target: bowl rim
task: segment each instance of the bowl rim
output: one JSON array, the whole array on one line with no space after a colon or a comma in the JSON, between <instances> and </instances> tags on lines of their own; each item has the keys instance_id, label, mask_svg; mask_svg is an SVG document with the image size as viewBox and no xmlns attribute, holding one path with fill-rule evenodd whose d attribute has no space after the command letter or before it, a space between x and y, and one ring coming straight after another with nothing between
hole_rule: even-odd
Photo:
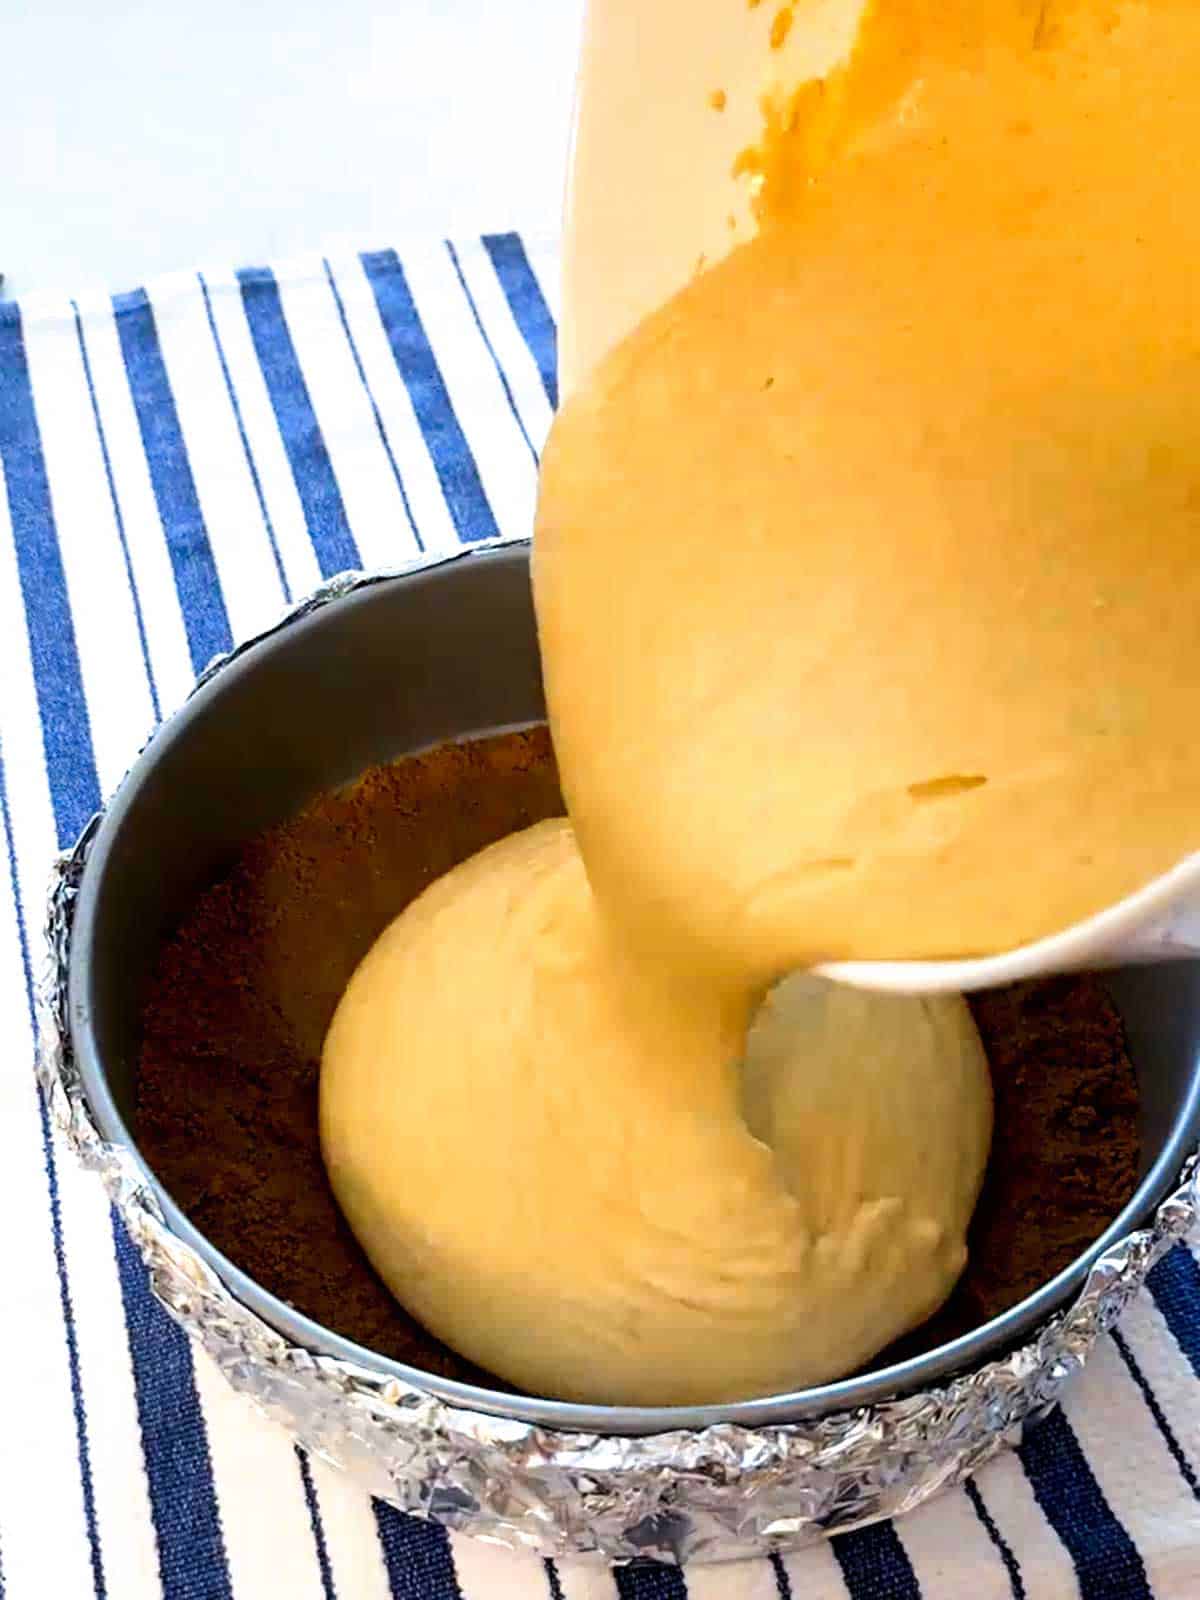
<instances>
[{"instance_id":1,"label":"bowl rim","mask_svg":"<svg viewBox=\"0 0 1200 1600\"><path fill-rule=\"evenodd\" d=\"M711 1406L607 1406L512 1393L437 1375L380 1354L324 1326L270 1292L213 1245L179 1207L142 1153L136 1135L117 1107L92 1024L90 984L96 913L113 848L133 803L165 754L179 743L235 679L281 648L294 648L294 630L318 625L328 608L362 605L378 586L436 584L468 565L529 565L530 539L492 541L388 571L340 575L288 614L288 622L249 639L209 665L182 706L164 720L102 811L79 887L71 939L67 991L70 1042L86 1096L103 1139L129 1152L155 1195L171 1232L195 1251L238 1300L291 1343L427 1393L463 1410L589 1435L650 1435L703 1430L720 1423L756 1427L804 1421L900 1398L977 1367L1017 1346L1068 1304L1101 1254L1146 1223L1176 1182L1200 1135L1200 1060L1194 1062L1188 1093L1160 1150L1122 1211L1090 1246L1032 1294L978 1328L918 1356L819 1386Z\"/></svg>"}]
</instances>

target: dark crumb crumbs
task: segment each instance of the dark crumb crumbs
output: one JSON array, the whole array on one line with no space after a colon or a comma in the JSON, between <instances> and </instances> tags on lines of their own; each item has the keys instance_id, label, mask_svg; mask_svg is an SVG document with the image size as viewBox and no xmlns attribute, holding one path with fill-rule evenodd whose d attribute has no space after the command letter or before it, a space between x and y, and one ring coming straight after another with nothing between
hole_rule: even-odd
<instances>
[{"instance_id":1,"label":"dark crumb crumbs","mask_svg":"<svg viewBox=\"0 0 1200 1600\"><path fill-rule=\"evenodd\" d=\"M1070 1263L1099 1236L1132 1196L1138 1180L1140 1148L1138 1088L1120 1019L1104 987L1095 977L1079 974L973 996L971 1006L991 1067L995 1105L993 1144L986 1178L969 1234L969 1265L942 1311L890 1352L896 1356L917 1354L965 1334L1025 1298Z\"/></svg>"},{"instance_id":2,"label":"dark crumb crumbs","mask_svg":"<svg viewBox=\"0 0 1200 1600\"><path fill-rule=\"evenodd\" d=\"M137 1127L146 1157L183 1210L220 1250L271 1291L312 1318L377 1351L449 1377L481 1377L403 1313L373 1272L343 1222L326 1181L317 1134L317 1077L321 1043L344 984L377 935L428 883L481 847L563 809L550 740L542 728L434 750L370 772L347 790L324 795L297 818L253 841L227 876L201 896L164 948L145 1003ZM1138 1095L1118 1017L1099 982L1084 976L988 994L973 1005L994 1072L997 1118L991 1167L972 1230L970 1265L951 1302L898 1352L931 1348L1008 1308L1066 1265L1101 1232L1134 1190L1138 1161Z\"/></svg>"},{"instance_id":3,"label":"dark crumb crumbs","mask_svg":"<svg viewBox=\"0 0 1200 1600\"><path fill-rule=\"evenodd\" d=\"M317 1085L320 1048L340 994L359 961L390 920L431 881L480 848L563 809L547 731L536 729L467 744L448 746L367 773L354 786L321 797L295 819L252 842L228 876L203 894L164 948L144 1006L137 1123L143 1152L175 1200L212 1243L270 1291L318 1321L386 1355L450 1376L472 1376L472 1370L403 1313L372 1270L343 1221L327 1182L318 1144Z\"/></svg>"}]
</instances>

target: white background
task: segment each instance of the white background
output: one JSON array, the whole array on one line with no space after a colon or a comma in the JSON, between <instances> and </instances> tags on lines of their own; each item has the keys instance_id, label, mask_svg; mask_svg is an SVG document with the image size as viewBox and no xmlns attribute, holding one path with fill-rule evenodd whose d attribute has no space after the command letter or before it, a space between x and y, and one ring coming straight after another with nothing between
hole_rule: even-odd
<instances>
[{"instance_id":1,"label":"white background","mask_svg":"<svg viewBox=\"0 0 1200 1600\"><path fill-rule=\"evenodd\" d=\"M343 238L365 248L410 237L511 228L544 231L558 227L582 0L321 0L166 0L137 4L127 0L0 0L0 266L8 295L46 288L131 288L155 273L205 263L252 264Z\"/></svg>"}]
</instances>

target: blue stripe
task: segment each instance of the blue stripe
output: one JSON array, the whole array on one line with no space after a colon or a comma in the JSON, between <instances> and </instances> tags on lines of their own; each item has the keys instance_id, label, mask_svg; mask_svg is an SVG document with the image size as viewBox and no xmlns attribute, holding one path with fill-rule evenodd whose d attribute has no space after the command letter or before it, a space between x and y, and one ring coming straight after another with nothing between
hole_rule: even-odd
<instances>
[{"instance_id":1,"label":"blue stripe","mask_svg":"<svg viewBox=\"0 0 1200 1600\"><path fill-rule=\"evenodd\" d=\"M890 1521L836 1536L832 1541L832 1549L839 1563L851 1600L920 1600L921 1590L910 1560Z\"/></svg>"},{"instance_id":2,"label":"blue stripe","mask_svg":"<svg viewBox=\"0 0 1200 1600\"><path fill-rule=\"evenodd\" d=\"M447 1533L438 1525L404 1515L382 1501L375 1501L374 1509L391 1593L393 1600L462 1600Z\"/></svg>"},{"instance_id":3,"label":"blue stripe","mask_svg":"<svg viewBox=\"0 0 1200 1600\"><path fill-rule=\"evenodd\" d=\"M60 848L73 841L99 806L100 798L91 751L89 726L74 628L56 533L19 317L5 316L0 323L0 458L4 471L33 669L36 678L47 772L53 798Z\"/></svg>"},{"instance_id":4,"label":"blue stripe","mask_svg":"<svg viewBox=\"0 0 1200 1600\"><path fill-rule=\"evenodd\" d=\"M237 274L245 314L319 566L324 577L361 566L360 554L351 532L337 480L286 320L276 279L268 269L244 269Z\"/></svg>"},{"instance_id":5,"label":"blue stripe","mask_svg":"<svg viewBox=\"0 0 1200 1600\"><path fill-rule=\"evenodd\" d=\"M118 333L131 392L185 622L192 667L198 674L214 656L230 649L232 636L218 581L216 567L157 334L153 313L145 290L138 290L113 298Z\"/></svg>"},{"instance_id":6,"label":"blue stripe","mask_svg":"<svg viewBox=\"0 0 1200 1600\"><path fill-rule=\"evenodd\" d=\"M545 1559L543 1565L551 1600L566 1600L556 1565L551 1559Z\"/></svg>"},{"instance_id":7,"label":"blue stripe","mask_svg":"<svg viewBox=\"0 0 1200 1600\"><path fill-rule=\"evenodd\" d=\"M305 1498L309 1514L325 1600L336 1600L336 1591L319 1502L307 1454L297 1445L295 1451L299 1466Z\"/></svg>"},{"instance_id":8,"label":"blue stripe","mask_svg":"<svg viewBox=\"0 0 1200 1600\"><path fill-rule=\"evenodd\" d=\"M210 293L202 276L198 275L209 324L259 503L263 524L274 558L282 589L288 600L292 598L234 388L212 309ZM212 1490L211 1471L203 1418L197 1400L194 1419L200 1431L193 1467L207 1474L212 1515L194 1532L199 1541L194 1560L206 1566L219 1561L225 1587L229 1584L215 1496ZM297 1450L298 1465L312 1523L319 1567L328 1600L334 1600L334 1587L319 1509L306 1458ZM203 597L193 594L181 595L185 625L190 635L202 630L206 621ZM180 1359L195 1385L190 1353L184 1340ZM212 600L223 611L224 607L218 578L214 567ZM163 1536L160 1528L160 1549Z\"/></svg>"},{"instance_id":9,"label":"blue stripe","mask_svg":"<svg viewBox=\"0 0 1200 1600\"><path fill-rule=\"evenodd\" d=\"M1076 1569L1082 1600L1153 1600L1142 1559L1127 1531L1113 1513L1067 1420L1057 1407L1045 1419L1029 1429L1018 1452L1038 1504L1070 1554Z\"/></svg>"},{"instance_id":10,"label":"blue stripe","mask_svg":"<svg viewBox=\"0 0 1200 1600\"><path fill-rule=\"evenodd\" d=\"M191 1351L186 1336L152 1296L143 1262L114 1210L112 1224L132 1360L137 1409L140 1422L164 1600L231 1600L232 1592L213 1480L206 1428L195 1385Z\"/></svg>"},{"instance_id":11,"label":"blue stripe","mask_svg":"<svg viewBox=\"0 0 1200 1600\"><path fill-rule=\"evenodd\" d=\"M517 233L484 236L483 242L517 324L537 366L546 395L552 408L557 409L559 400L557 377L557 344L555 323L527 256L523 242Z\"/></svg>"},{"instance_id":12,"label":"blue stripe","mask_svg":"<svg viewBox=\"0 0 1200 1600\"><path fill-rule=\"evenodd\" d=\"M293 599L259 476L245 427L241 408L229 369L213 310L209 290L202 273L197 273L197 278L202 294L209 326L244 453L283 593L288 604Z\"/></svg>"},{"instance_id":13,"label":"blue stripe","mask_svg":"<svg viewBox=\"0 0 1200 1600\"><path fill-rule=\"evenodd\" d=\"M639 1563L614 1568L616 1587L620 1600L687 1600L687 1587L683 1573L678 1567L657 1563L639 1562Z\"/></svg>"},{"instance_id":14,"label":"blue stripe","mask_svg":"<svg viewBox=\"0 0 1200 1600\"><path fill-rule=\"evenodd\" d=\"M477 330L495 369L505 394L509 408L535 464L539 465L539 458L516 403L507 375L486 330L474 298L467 283L457 252L452 242L446 240L446 248Z\"/></svg>"},{"instance_id":15,"label":"blue stripe","mask_svg":"<svg viewBox=\"0 0 1200 1600\"><path fill-rule=\"evenodd\" d=\"M197 278L203 297L208 322L237 426L244 454L258 501L264 527L285 599L290 604L293 598L246 430L240 404L228 365L212 305L211 294L202 273L198 273ZM295 1451L310 1521L325 1600L336 1600L336 1592L319 1504L307 1456L297 1445Z\"/></svg>"},{"instance_id":16,"label":"blue stripe","mask_svg":"<svg viewBox=\"0 0 1200 1600\"><path fill-rule=\"evenodd\" d=\"M778 1554L772 1554L770 1559L776 1585L778 1600L792 1600L793 1592L789 1576L782 1557Z\"/></svg>"},{"instance_id":17,"label":"blue stripe","mask_svg":"<svg viewBox=\"0 0 1200 1600\"><path fill-rule=\"evenodd\" d=\"M1200 1269L1187 1247L1179 1244L1153 1268L1147 1280L1156 1304L1181 1349L1188 1359L1196 1375L1200 1379Z\"/></svg>"},{"instance_id":18,"label":"blue stripe","mask_svg":"<svg viewBox=\"0 0 1200 1600\"><path fill-rule=\"evenodd\" d=\"M1196 1498L1200 1500L1200 1483L1177 1438L1163 1410L1151 1385L1142 1370L1125 1338L1118 1329L1114 1329L1112 1335L1115 1345L1156 1424L1171 1455L1185 1481Z\"/></svg>"},{"instance_id":19,"label":"blue stripe","mask_svg":"<svg viewBox=\"0 0 1200 1600\"><path fill-rule=\"evenodd\" d=\"M133 605L140 647L156 722L161 720L161 708L156 680L151 661L139 590L135 580L126 532L105 432L100 412L80 314L76 303L72 301L76 333L117 530Z\"/></svg>"},{"instance_id":20,"label":"blue stripe","mask_svg":"<svg viewBox=\"0 0 1200 1600\"><path fill-rule=\"evenodd\" d=\"M97 1600L103 1600L107 1593L97 1522L87 1420L82 1388L73 1306L64 1243L55 1154L48 1111L44 1098L38 1094L43 1161L47 1180L52 1238L66 1346L82 1498L94 1590ZM2 750L0 750L0 820L3 830L32 1037L38 1036L32 968L21 891ZM0 1570L0 1600L5 1592Z\"/></svg>"},{"instance_id":21,"label":"blue stripe","mask_svg":"<svg viewBox=\"0 0 1200 1600\"><path fill-rule=\"evenodd\" d=\"M1011 1591L1015 1600L1026 1600L1026 1590L1018 1561L1012 1549L1000 1532L983 1499L982 1494L973 1480L968 1480L964 1487L966 1495L1005 1567L1008 1574Z\"/></svg>"},{"instance_id":22,"label":"blue stripe","mask_svg":"<svg viewBox=\"0 0 1200 1600\"><path fill-rule=\"evenodd\" d=\"M7 380L0 387L0 446L17 512L14 525L58 841L65 849L99 805L99 791L86 704L18 322L6 318L0 326L0 368ZM150 1493L167 1600L218 1600L229 1592L204 1428L192 1379L191 1359L185 1337L151 1297L145 1272L114 1213L112 1218ZM211 1562L211 1571L196 1577L200 1562Z\"/></svg>"},{"instance_id":23,"label":"blue stripe","mask_svg":"<svg viewBox=\"0 0 1200 1600\"><path fill-rule=\"evenodd\" d=\"M412 297L403 269L394 250L363 254L361 258L389 344L409 394L460 541L473 542L498 537L499 530L479 476L475 461L454 409L441 372Z\"/></svg>"},{"instance_id":24,"label":"blue stripe","mask_svg":"<svg viewBox=\"0 0 1200 1600\"><path fill-rule=\"evenodd\" d=\"M380 410L373 393L348 319L343 300L328 260L323 262L326 278L357 373L371 408L378 436L386 455L401 498L409 527L419 550L424 552L425 546L414 517L403 478L390 443Z\"/></svg>"}]
</instances>

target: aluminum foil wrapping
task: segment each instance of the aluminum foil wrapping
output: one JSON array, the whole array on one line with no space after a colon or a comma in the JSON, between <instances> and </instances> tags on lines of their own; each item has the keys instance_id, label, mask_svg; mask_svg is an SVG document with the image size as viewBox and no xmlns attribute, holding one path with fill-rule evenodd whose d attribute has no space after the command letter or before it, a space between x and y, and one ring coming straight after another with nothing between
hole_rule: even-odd
<instances>
[{"instance_id":1,"label":"aluminum foil wrapping","mask_svg":"<svg viewBox=\"0 0 1200 1600\"><path fill-rule=\"evenodd\" d=\"M1193 1158L1149 1227L1127 1236L1098 1259L1076 1301L1020 1349L932 1389L872 1406L801 1422L750 1428L734 1424L636 1437L572 1433L464 1409L389 1376L292 1345L237 1299L203 1260L168 1227L146 1168L133 1148L104 1141L96 1127L73 1057L67 1021L67 985L75 902L100 819L96 817L54 871L48 911L47 966L40 985L41 1041L39 1072L53 1118L83 1165L101 1177L146 1265L155 1295L186 1332L210 1354L229 1382L313 1450L394 1506L512 1548L556 1556L596 1553L615 1560L718 1561L786 1551L914 1508L1019 1440L1023 1426L1049 1409L1144 1282L1152 1265L1200 1219L1200 1158ZM279 623L281 627L374 579L350 575L333 580ZM200 681L223 669L228 657L215 661Z\"/></svg>"}]
</instances>

